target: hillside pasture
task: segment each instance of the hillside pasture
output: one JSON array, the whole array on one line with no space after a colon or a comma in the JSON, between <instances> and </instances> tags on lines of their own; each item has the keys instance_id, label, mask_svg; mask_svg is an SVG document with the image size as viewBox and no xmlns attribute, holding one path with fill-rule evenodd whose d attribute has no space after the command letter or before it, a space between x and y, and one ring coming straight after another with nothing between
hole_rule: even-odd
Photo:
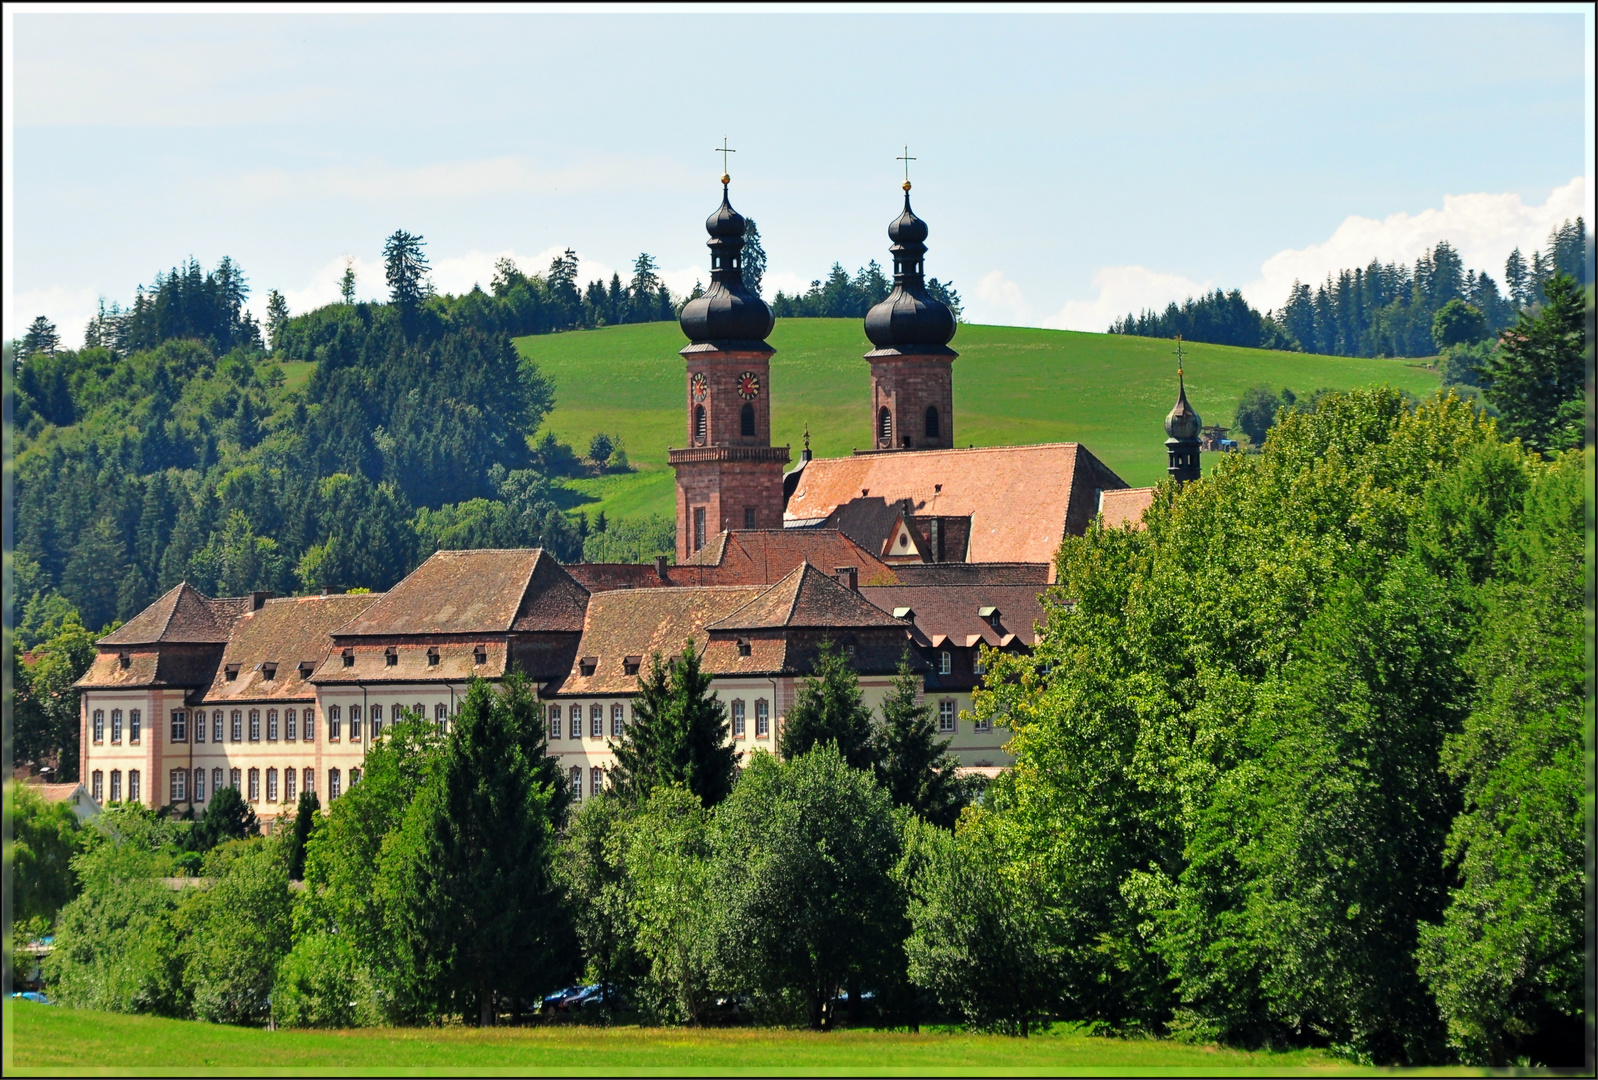
<instances>
[{"instance_id":1,"label":"hillside pasture","mask_svg":"<svg viewBox=\"0 0 1598 1080\"><path fill-rule=\"evenodd\" d=\"M1060 441L1080 441L1132 485L1154 484L1165 475L1162 420L1176 398L1175 342L1129 336L962 324L954 340L955 437L959 445L991 446ZM675 323L663 322L518 338L516 346L555 381L557 405L545 424L581 451L598 430L621 435L636 473L570 482L589 514L602 510L614 518L674 513L674 491L666 450L685 443L683 336ZM790 444L796 459L807 424L817 456L838 456L870 444L868 342L857 319L784 319L771 334L773 441ZM1229 425L1242 390L1261 383L1298 392L1386 383L1423 397L1437 389L1440 378L1421 361L1333 357L1190 343L1184 347L1189 398L1206 422Z\"/></svg>"}]
</instances>

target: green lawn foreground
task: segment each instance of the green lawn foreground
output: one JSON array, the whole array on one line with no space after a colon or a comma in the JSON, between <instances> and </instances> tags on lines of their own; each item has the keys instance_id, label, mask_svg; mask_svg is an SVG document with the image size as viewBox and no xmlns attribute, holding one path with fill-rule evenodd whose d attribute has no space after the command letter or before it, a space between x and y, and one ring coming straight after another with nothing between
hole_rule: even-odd
<instances>
[{"instance_id":1,"label":"green lawn foreground","mask_svg":"<svg viewBox=\"0 0 1598 1080\"><path fill-rule=\"evenodd\" d=\"M400 1029L337 1031L269 1031L149 1017L73 1010L8 1001L5 1005L5 1074L329 1073L676 1074L1121 1074L1174 1073L1362 1074L1371 1072L1320 1052L1257 1053L1157 1040L1120 1040L1060 1032L1025 1039L970 1034L843 1031L828 1034L768 1029L677 1029L568 1027Z\"/></svg>"},{"instance_id":2,"label":"green lawn foreground","mask_svg":"<svg viewBox=\"0 0 1598 1080\"><path fill-rule=\"evenodd\" d=\"M962 324L954 340L955 439L958 445L995 446L1061 441L1080 441L1132 485L1154 484L1166 475L1163 420L1176 398L1175 343L1169 340L1015 327ZM591 516L602 509L613 519L675 513L673 475L666 463L667 447L685 445L684 362L677 352L686 342L674 321L516 338L518 351L535 360L556 385L556 406L545 425L583 453L597 430L621 434L636 473L570 482ZM817 456L840 456L871 443L869 364L861 357L870 347L859 319L782 319L768 340L777 351L770 365L774 443L791 445L796 460L806 424ZM1189 398L1207 423L1229 424L1243 389L1262 383L1305 395L1320 387L1343 389L1384 382L1424 397L1437 389L1440 377L1420 361L1337 357L1190 343L1184 347Z\"/></svg>"}]
</instances>

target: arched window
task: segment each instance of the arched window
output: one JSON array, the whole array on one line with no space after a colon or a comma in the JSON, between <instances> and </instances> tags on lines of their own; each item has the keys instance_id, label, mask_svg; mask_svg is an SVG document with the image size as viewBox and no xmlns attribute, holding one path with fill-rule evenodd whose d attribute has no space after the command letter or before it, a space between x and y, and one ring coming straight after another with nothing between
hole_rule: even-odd
<instances>
[{"instance_id":1,"label":"arched window","mask_svg":"<svg viewBox=\"0 0 1598 1080\"><path fill-rule=\"evenodd\" d=\"M241 741L243 736L242 731L243 716L241 710L232 710L230 719L231 723L230 737L231 741L236 742Z\"/></svg>"},{"instance_id":2,"label":"arched window","mask_svg":"<svg viewBox=\"0 0 1598 1080\"><path fill-rule=\"evenodd\" d=\"M96 709L93 713L93 741L99 743L104 741L105 715L104 710L100 709Z\"/></svg>"},{"instance_id":3,"label":"arched window","mask_svg":"<svg viewBox=\"0 0 1598 1080\"><path fill-rule=\"evenodd\" d=\"M952 673L952 657L950 651L941 651L939 655L939 660L938 673L942 675L947 675Z\"/></svg>"},{"instance_id":4,"label":"arched window","mask_svg":"<svg viewBox=\"0 0 1598 1080\"><path fill-rule=\"evenodd\" d=\"M249 741L260 741L261 733L261 715L259 709L253 709L249 711Z\"/></svg>"},{"instance_id":5,"label":"arched window","mask_svg":"<svg viewBox=\"0 0 1598 1080\"><path fill-rule=\"evenodd\" d=\"M590 737L596 739L603 738L603 706L596 702L590 706Z\"/></svg>"},{"instance_id":6,"label":"arched window","mask_svg":"<svg viewBox=\"0 0 1598 1080\"><path fill-rule=\"evenodd\" d=\"M752 404L743 404L740 415L740 429L742 437L756 437L756 430L755 413Z\"/></svg>"},{"instance_id":7,"label":"arched window","mask_svg":"<svg viewBox=\"0 0 1598 1080\"><path fill-rule=\"evenodd\" d=\"M435 719L438 731L440 735L446 734L448 726L448 706L441 702L435 705Z\"/></svg>"},{"instance_id":8,"label":"arched window","mask_svg":"<svg viewBox=\"0 0 1598 1080\"><path fill-rule=\"evenodd\" d=\"M933 406L929 406L926 411L925 433L926 437L934 439L941 437L940 430L940 420L937 408Z\"/></svg>"},{"instance_id":9,"label":"arched window","mask_svg":"<svg viewBox=\"0 0 1598 1080\"><path fill-rule=\"evenodd\" d=\"M601 767L595 766L590 769L590 795L597 796L602 792L604 784L604 771Z\"/></svg>"},{"instance_id":10,"label":"arched window","mask_svg":"<svg viewBox=\"0 0 1598 1080\"><path fill-rule=\"evenodd\" d=\"M879 411L878 418L878 430L879 441L886 446L892 446L893 431L892 415L887 407L883 406Z\"/></svg>"},{"instance_id":11,"label":"arched window","mask_svg":"<svg viewBox=\"0 0 1598 1080\"><path fill-rule=\"evenodd\" d=\"M277 709L272 709L267 711L267 740L276 742L279 737L279 715Z\"/></svg>"},{"instance_id":12,"label":"arched window","mask_svg":"<svg viewBox=\"0 0 1598 1080\"><path fill-rule=\"evenodd\" d=\"M694 440L697 445L702 445L707 441L708 433L707 411L703 405L697 405L694 411Z\"/></svg>"},{"instance_id":13,"label":"arched window","mask_svg":"<svg viewBox=\"0 0 1598 1080\"><path fill-rule=\"evenodd\" d=\"M412 707L412 711L417 719L425 718L425 706L420 702L415 702Z\"/></svg>"},{"instance_id":14,"label":"arched window","mask_svg":"<svg viewBox=\"0 0 1598 1080\"><path fill-rule=\"evenodd\" d=\"M113 709L111 713L111 742L115 744L122 742L123 726L123 717L122 710L118 709Z\"/></svg>"},{"instance_id":15,"label":"arched window","mask_svg":"<svg viewBox=\"0 0 1598 1080\"><path fill-rule=\"evenodd\" d=\"M623 734L623 707L620 703L616 703L611 706L611 737L621 737Z\"/></svg>"}]
</instances>

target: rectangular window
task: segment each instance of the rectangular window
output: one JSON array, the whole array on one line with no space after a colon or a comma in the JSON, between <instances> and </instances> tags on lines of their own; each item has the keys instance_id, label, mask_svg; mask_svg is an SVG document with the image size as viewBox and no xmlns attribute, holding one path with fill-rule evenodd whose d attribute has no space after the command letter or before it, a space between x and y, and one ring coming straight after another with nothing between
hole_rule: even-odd
<instances>
[{"instance_id":1,"label":"rectangular window","mask_svg":"<svg viewBox=\"0 0 1598 1080\"><path fill-rule=\"evenodd\" d=\"M600 795L603 789L604 781L604 771L601 767L595 766L590 769L590 795L596 797Z\"/></svg>"},{"instance_id":2,"label":"rectangular window","mask_svg":"<svg viewBox=\"0 0 1598 1080\"><path fill-rule=\"evenodd\" d=\"M352 788L360 782L362 774L361 768L351 768L349 774L349 786Z\"/></svg>"},{"instance_id":3,"label":"rectangular window","mask_svg":"<svg viewBox=\"0 0 1598 1080\"><path fill-rule=\"evenodd\" d=\"M328 788L330 801L338 798L341 793L341 777L340 770L336 768L331 768L328 774Z\"/></svg>"},{"instance_id":4,"label":"rectangular window","mask_svg":"<svg viewBox=\"0 0 1598 1080\"><path fill-rule=\"evenodd\" d=\"M939 731L946 733L955 732L956 704L953 699L944 699L939 702Z\"/></svg>"},{"instance_id":5,"label":"rectangular window","mask_svg":"<svg viewBox=\"0 0 1598 1080\"><path fill-rule=\"evenodd\" d=\"M104 802L105 797L103 773L99 770L94 770L92 792L97 802ZM112 781L111 788L112 794L112 801L120 801L121 774L119 770L112 770Z\"/></svg>"},{"instance_id":6,"label":"rectangular window","mask_svg":"<svg viewBox=\"0 0 1598 1080\"><path fill-rule=\"evenodd\" d=\"M445 703L439 702L435 708L435 720L439 734L442 735L447 734L449 714L448 707Z\"/></svg>"},{"instance_id":7,"label":"rectangular window","mask_svg":"<svg viewBox=\"0 0 1598 1080\"><path fill-rule=\"evenodd\" d=\"M972 667L975 674L984 674L986 669L981 654L979 646L977 650L973 650L973 655Z\"/></svg>"},{"instance_id":8,"label":"rectangular window","mask_svg":"<svg viewBox=\"0 0 1598 1080\"><path fill-rule=\"evenodd\" d=\"M232 710L230 719L231 721L230 740L233 742L238 742L242 740L243 734L243 713L239 710Z\"/></svg>"},{"instance_id":9,"label":"rectangular window","mask_svg":"<svg viewBox=\"0 0 1598 1080\"><path fill-rule=\"evenodd\" d=\"M704 507L695 507L693 511L693 550L697 552L704 546L706 524Z\"/></svg>"},{"instance_id":10,"label":"rectangular window","mask_svg":"<svg viewBox=\"0 0 1598 1080\"><path fill-rule=\"evenodd\" d=\"M349 737L351 741L358 741L361 737L361 733L363 714L362 706L358 704L350 705L349 728Z\"/></svg>"},{"instance_id":11,"label":"rectangular window","mask_svg":"<svg viewBox=\"0 0 1598 1080\"><path fill-rule=\"evenodd\" d=\"M195 802L204 802L206 789L206 773L204 769L196 769L193 778L193 798Z\"/></svg>"},{"instance_id":12,"label":"rectangular window","mask_svg":"<svg viewBox=\"0 0 1598 1080\"><path fill-rule=\"evenodd\" d=\"M745 701L736 698L731 705L731 715L732 737L737 740L745 737Z\"/></svg>"},{"instance_id":13,"label":"rectangular window","mask_svg":"<svg viewBox=\"0 0 1598 1080\"><path fill-rule=\"evenodd\" d=\"M590 706L590 738L598 739L603 737L603 708L601 704L595 703Z\"/></svg>"},{"instance_id":14,"label":"rectangular window","mask_svg":"<svg viewBox=\"0 0 1598 1080\"><path fill-rule=\"evenodd\" d=\"M173 769L170 773L170 801L174 803L186 801L187 773L185 769Z\"/></svg>"},{"instance_id":15,"label":"rectangular window","mask_svg":"<svg viewBox=\"0 0 1598 1080\"><path fill-rule=\"evenodd\" d=\"M214 796L216 792L222 789L224 785L224 774L222 768L218 767L212 770L211 781L211 790Z\"/></svg>"},{"instance_id":16,"label":"rectangular window","mask_svg":"<svg viewBox=\"0 0 1598 1080\"><path fill-rule=\"evenodd\" d=\"M333 705L327 709L327 719L328 741L333 742L340 741L342 724L342 717L341 706Z\"/></svg>"},{"instance_id":17,"label":"rectangular window","mask_svg":"<svg viewBox=\"0 0 1598 1080\"><path fill-rule=\"evenodd\" d=\"M296 801L297 773L296 768L286 768L284 772L284 801L291 804Z\"/></svg>"},{"instance_id":18,"label":"rectangular window","mask_svg":"<svg viewBox=\"0 0 1598 1080\"><path fill-rule=\"evenodd\" d=\"M141 802L141 775L139 769L129 770L128 777L128 801L136 803Z\"/></svg>"},{"instance_id":19,"label":"rectangular window","mask_svg":"<svg viewBox=\"0 0 1598 1080\"><path fill-rule=\"evenodd\" d=\"M938 673L942 675L948 675L952 673L952 657L950 651L940 651L939 658Z\"/></svg>"},{"instance_id":20,"label":"rectangular window","mask_svg":"<svg viewBox=\"0 0 1598 1080\"><path fill-rule=\"evenodd\" d=\"M583 796L582 771L581 767L577 766L572 766L569 775L569 781L572 797L576 801L581 801Z\"/></svg>"},{"instance_id":21,"label":"rectangular window","mask_svg":"<svg viewBox=\"0 0 1598 1080\"><path fill-rule=\"evenodd\" d=\"M253 767L248 770L248 784L247 797L250 802L256 802L260 801L260 772L259 768Z\"/></svg>"},{"instance_id":22,"label":"rectangular window","mask_svg":"<svg viewBox=\"0 0 1598 1080\"><path fill-rule=\"evenodd\" d=\"M122 710L118 709L114 709L111 713L111 742L114 744L121 744L123 732L123 717Z\"/></svg>"},{"instance_id":23,"label":"rectangular window","mask_svg":"<svg viewBox=\"0 0 1598 1080\"><path fill-rule=\"evenodd\" d=\"M305 767L302 772L303 790L307 792L315 792L314 775L314 770L309 767Z\"/></svg>"},{"instance_id":24,"label":"rectangular window","mask_svg":"<svg viewBox=\"0 0 1598 1080\"><path fill-rule=\"evenodd\" d=\"M315 712L314 708L305 708L303 715L303 739L308 742L314 742L315 738Z\"/></svg>"},{"instance_id":25,"label":"rectangular window","mask_svg":"<svg viewBox=\"0 0 1598 1080\"><path fill-rule=\"evenodd\" d=\"M558 740L562 738L562 707L557 704L549 706L549 740Z\"/></svg>"},{"instance_id":26,"label":"rectangular window","mask_svg":"<svg viewBox=\"0 0 1598 1080\"><path fill-rule=\"evenodd\" d=\"M268 802L278 802L278 770L274 767L268 767L266 774L266 798Z\"/></svg>"},{"instance_id":27,"label":"rectangular window","mask_svg":"<svg viewBox=\"0 0 1598 1080\"><path fill-rule=\"evenodd\" d=\"M746 507L744 510L744 529L753 531L756 527L756 507Z\"/></svg>"},{"instance_id":28,"label":"rectangular window","mask_svg":"<svg viewBox=\"0 0 1598 1080\"><path fill-rule=\"evenodd\" d=\"M766 699L760 698L755 701L755 734L757 738L765 738L769 736L770 720L769 704Z\"/></svg>"},{"instance_id":29,"label":"rectangular window","mask_svg":"<svg viewBox=\"0 0 1598 1080\"><path fill-rule=\"evenodd\" d=\"M267 737L268 741L277 741L279 737L279 717L277 709L272 709L267 712L266 718L267 720Z\"/></svg>"},{"instance_id":30,"label":"rectangular window","mask_svg":"<svg viewBox=\"0 0 1598 1080\"><path fill-rule=\"evenodd\" d=\"M105 726L105 714L103 709L96 709L93 713L93 742L100 743L104 742Z\"/></svg>"},{"instance_id":31,"label":"rectangular window","mask_svg":"<svg viewBox=\"0 0 1598 1080\"><path fill-rule=\"evenodd\" d=\"M207 720L205 711L201 709L195 711L193 715L193 738L196 743L206 743L207 727Z\"/></svg>"},{"instance_id":32,"label":"rectangular window","mask_svg":"<svg viewBox=\"0 0 1598 1080\"><path fill-rule=\"evenodd\" d=\"M623 734L623 707L621 703L616 703L611 706L611 724L610 733L612 737L621 737Z\"/></svg>"},{"instance_id":33,"label":"rectangular window","mask_svg":"<svg viewBox=\"0 0 1598 1080\"><path fill-rule=\"evenodd\" d=\"M241 770L238 768L232 768L229 775L230 785L234 790L239 790L241 786Z\"/></svg>"},{"instance_id":34,"label":"rectangular window","mask_svg":"<svg viewBox=\"0 0 1598 1080\"><path fill-rule=\"evenodd\" d=\"M142 719L141 709L131 709L129 713L129 742L134 745L139 744L141 739Z\"/></svg>"},{"instance_id":35,"label":"rectangular window","mask_svg":"<svg viewBox=\"0 0 1598 1080\"><path fill-rule=\"evenodd\" d=\"M384 721L383 706L379 704L371 706L370 715L370 737L375 741L380 737Z\"/></svg>"},{"instance_id":36,"label":"rectangular window","mask_svg":"<svg viewBox=\"0 0 1598 1080\"><path fill-rule=\"evenodd\" d=\"M261 735L261 715L259 709L253 709L249 711L249 741L254 742L260 741Z\"/></svg>"},{"instance_id":37,"label":"rectangular window","mask_svg":"<svg viewBox=\"0 0 1598 1080\"><path fill-rule=\"evenodd\" d=\"M297 741L298 729L297 711L291 708L285 710L284 716L285 734L286 741Z\"/></svg>"},{"instance_id":38,"label":"rectangular window","mask_svg":"<svg viewBox=\"0 0 1598 1080\"><path fill-rule=\"evenodd\" d=\"M187 742L187 714L185 710L174 710L171 715L171 742Z\"/></svg>"},{"instance_id":39,"label":"rectangular window","mask_svg":"<svg viewBox=\"0 0 1598 1080\"><path fill-rule=\"evenodd\" d=\"M215 710L212 715L213 735L212 741L220 744L223 740L223 712L220 710Z\"/></svg>"}]
</instances>

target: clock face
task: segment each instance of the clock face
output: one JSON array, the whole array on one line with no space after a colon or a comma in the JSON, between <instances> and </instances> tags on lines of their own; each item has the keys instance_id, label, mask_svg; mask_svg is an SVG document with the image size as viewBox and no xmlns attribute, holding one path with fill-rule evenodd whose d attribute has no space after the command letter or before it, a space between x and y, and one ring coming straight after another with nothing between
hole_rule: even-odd
<instances>
[{"instance_id":1,"label":"clock face","mask_svg":"<svg viewBox=\"0 0 1598 1080\"><path fill-rule=\"evenodd\" d=\"M703 373L696 373L691 380L691 392L693 401L697 403L705 400L708 393L708 383L706 377Z\"/></svg>"},{"instance_id":2,"label":"clock face","mask_svg":"<svg viewBox=\"0 0 1598 1080\"><path fill-rule=\"evenodd\" d=\"M739 375L737 384L739 396L746 400L750 400L758 397L760 390L760 380L757 374L747 371Z\"/></svg>"}]
</instances>

